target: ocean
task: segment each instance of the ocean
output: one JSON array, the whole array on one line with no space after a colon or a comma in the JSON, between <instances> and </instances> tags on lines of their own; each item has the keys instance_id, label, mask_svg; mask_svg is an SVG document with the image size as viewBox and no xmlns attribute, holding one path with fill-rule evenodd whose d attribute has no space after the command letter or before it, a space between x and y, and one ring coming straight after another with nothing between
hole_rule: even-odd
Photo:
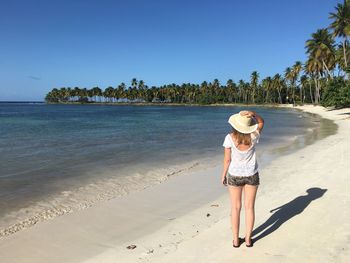
<instances>
[{"instance_id":1,"label":"ocean","mask_svg":"<svg viewBox=\"0 0 350 263\"><path fill-rule=\"evenodd\" d=\"M158 106L120 105L59 105L24 103L0 103L0 230L11 228L13 232L22 229L21 225L33 223L90 206L97 202L116 197L154 185L191 169L197 169L214 165L220 165L223 151L222 144L225 136L231 129L227 121L230 115L247 108L241 107L209 106L174 106L162 105ZM297 110L267 107L250 107L249 109L256 111L265 119L265 125L257 152L261 164L265 165L272 159L335 133L336 125L330 121L311 114L303 113Z\"/></svg>"}]
</instances>

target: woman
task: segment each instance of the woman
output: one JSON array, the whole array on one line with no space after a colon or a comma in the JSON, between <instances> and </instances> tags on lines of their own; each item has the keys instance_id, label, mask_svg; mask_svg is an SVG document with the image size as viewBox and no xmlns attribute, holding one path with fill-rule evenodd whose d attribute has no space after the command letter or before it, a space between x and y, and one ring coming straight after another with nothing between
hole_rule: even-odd
<instances>
[{"instance_id":1,"label":"woman","mask_svg":"<svg viewBox=\"0 0 350 263\"><path fill-rule=\"evenodd\" d=\"M239 237L239 229L242 192L244 192L244 198L246 229L245 241L247 247L253 247L252 232L254 224L255 215L254 210L255 198L259 183L259 177L258 168L255 151L255 146L258 142L264 125L264 120L256 113L252 111L242 111L237 114L232 115L228 121L233 128L232 133L228 134L225 138L223 145L225 147L224 152L224 166L221 180L223 184L228 186L231 202L231 219L233 238L233 247L238 248L242 240Z\"/></svg>"}]
</instances>

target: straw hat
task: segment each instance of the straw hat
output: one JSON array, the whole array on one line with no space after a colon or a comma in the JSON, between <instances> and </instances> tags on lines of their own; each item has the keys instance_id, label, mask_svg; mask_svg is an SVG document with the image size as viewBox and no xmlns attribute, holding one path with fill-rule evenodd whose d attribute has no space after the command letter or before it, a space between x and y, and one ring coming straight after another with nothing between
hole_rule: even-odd
<instances>
[{"instance_id":1,"label":"straw hat","mask_svg":"<svg viewBox=\"0 0 350 263\"><path fill-rule=\"evenodd\" d=\"M238 113L231 116L230 117L228 121L228 122L233 128L239 132L244 134L248 134L254 132L256 129L257 131L258 125L256 119L252 117L244 116L240 115L240 113Z\"/></svg>"}]
</instances>

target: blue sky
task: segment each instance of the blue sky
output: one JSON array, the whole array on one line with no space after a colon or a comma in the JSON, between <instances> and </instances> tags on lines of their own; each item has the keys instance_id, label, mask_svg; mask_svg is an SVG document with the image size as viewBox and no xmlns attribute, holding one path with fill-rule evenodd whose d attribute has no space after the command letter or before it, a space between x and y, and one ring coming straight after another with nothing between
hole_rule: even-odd
<instances>
[{"instance_id":1,"label":"blue sky","mask_svg":"<svg viewBox=\"0 0 350 263\"><path fill-rule=\"evenodd\" d=\"M98 87L116 86L124 81L128 86L133 77L144 80L148 86L175 83L211 81L217 77L223 84L230 78L236 81L240 79L248 80L252 71L257 70L261 78L281 72L298 60L305 61L305 41L319 28L327 27L330 22L328 15L339 1L333 0L255 0L249 1L227 0L126 0L122 1L90 0L31 1L2 0L0 4L0 101L9 100L42 100L47 92L56 87Z\"/></svg>"}]
</instances>

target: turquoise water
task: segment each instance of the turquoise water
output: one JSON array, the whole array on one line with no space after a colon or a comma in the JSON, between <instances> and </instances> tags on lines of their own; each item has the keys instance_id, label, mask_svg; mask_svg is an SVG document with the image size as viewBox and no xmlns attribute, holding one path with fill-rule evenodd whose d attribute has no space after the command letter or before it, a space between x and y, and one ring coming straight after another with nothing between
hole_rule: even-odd
<instances>
[{"instance_id":1,"label":"turquoise water","mask_svg":"<svg viewBox=\"0 0 350 263\"><path fill-rule=\"evenodd\" d=\"M243 108L235 107L164 106L61 105L0 103L0 218L11 213L11 220L16 217L16 211L26 209L24 213L30 213L29 207L40 204L44 207L60 204L60 199L46 204L52 195L66 193L90 183L98 183L110 179L109 186L113 183L124 189L126 183L139 184L147 183L148 177L154 180L160 175L176 173L176 169L188 169L202 160L208 160L222 153L222 143L225 136L230 130L227 120L231 114L238 112ZM252 109L260 113L264 118L266 123L260 145L261 152L283 151L283 147L289 144L296 138L305 138L298 143L305 144L314 139L304 135L320 126L320 120L317 116L305 114L295 110L257 107ZM95 194L104 189L104 184L94 187ZM79 198L74 197L75 202L79 202Z\"/></svg>"}]
</instances>

